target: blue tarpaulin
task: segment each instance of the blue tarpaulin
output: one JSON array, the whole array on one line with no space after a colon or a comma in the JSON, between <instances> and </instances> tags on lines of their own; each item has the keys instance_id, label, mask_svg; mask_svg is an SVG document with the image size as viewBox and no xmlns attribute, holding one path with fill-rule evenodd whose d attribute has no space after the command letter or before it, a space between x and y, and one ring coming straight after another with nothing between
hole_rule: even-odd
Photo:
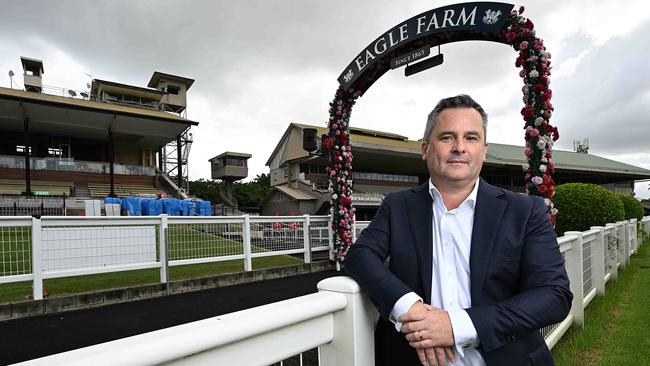
<instances>
[{"instance_id":1,"label":"blue tarpaulin","mask_svg":"<svg viewBox=\"0 0 650 366\"><path fill-rule=\"evenodd\" d=\"M197 201L196 204L196 210L198 215L201 216L211 216L212 212L211 211L211 202L209 201Z\"/></svg>"},{"instance_id":2,"label":"blue tarpaulin","mask_svg":"<svg viewBox=\"0 0 650 366\"><path fill-rule=\"evenodd\" d=\"M142 199L142 214L145 216L157 216L162 214L163 205L161 201L157 199L150 198Z\"/></svg>"},{"instance_id":3,"label":"blue tarpaulin","mask_svg":"<svg viewBox=\"0 0 650 366\"><path fill-rule=\"evenodd\" d=\"M105 197L104 199L104 203L107 204L120 204L122 203L120 198L114 197Z\"/></svg>"},{"instance_id":4,"label":"blue tarpaulin","mask_svg":"<svg viewBox=\"0 0 650 366\"><path fill-rule=\"evenodd\" d=\"M180 215L181 205L180 206L181 201L177 199L173 198L164 198L160 200L162 203L162 212L171 216L178 216Z\"/></svg>"},{"instance_id":5,"label":"blue tarpaulin","mask_svg":"<svg viewBox=\"0 0 650 366\"><path fill-rule=\"evenodd\" d=\"M128 211L130 216L141 216L142 214L142 205L141 203L142 199L137 197L129 197L123 199L123 208L127 210Z\"/></svg>"},{"instance_id":6,"label":"blue tarpaulin","mask_svg":"<svg viewBox=\"0 0 650 366\"><path fill-rule=\"evenodd\" d=\"M196 215L196 211L195 204L193 201L189 200L184 200L180 202L181 204L181 215L184 216L194 216Z\"/></svg>"}]
</instances>

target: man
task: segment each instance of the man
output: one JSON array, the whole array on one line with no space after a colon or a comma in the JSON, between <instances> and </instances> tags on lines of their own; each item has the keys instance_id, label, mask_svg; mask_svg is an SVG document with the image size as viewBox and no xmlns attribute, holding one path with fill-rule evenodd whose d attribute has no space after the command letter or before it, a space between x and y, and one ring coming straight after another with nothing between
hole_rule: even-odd
<instances>
[{"instance_id":1,"label":"man","mask_svg":"<svg viewBox=\"0 0 650 366\"><path fill-rule=\"evenodd\" d=\"M345 263L347 272L365 289L381 313L375 336L376 364L387 365L447 364L468 365L553 365L552 357L539 331L541 327L562 321L570 310L572 295L554 231L542 198L518 194L489 185L478 177L487 153L486 133L487 116L480 105L466 94L441 100L429 115L422 145L422 158L427 164L430 180L422 186L413 189L387 194L375 218L350 249ZM389 266L383 264L389 257Z\"/></svg>"}]
</instances>

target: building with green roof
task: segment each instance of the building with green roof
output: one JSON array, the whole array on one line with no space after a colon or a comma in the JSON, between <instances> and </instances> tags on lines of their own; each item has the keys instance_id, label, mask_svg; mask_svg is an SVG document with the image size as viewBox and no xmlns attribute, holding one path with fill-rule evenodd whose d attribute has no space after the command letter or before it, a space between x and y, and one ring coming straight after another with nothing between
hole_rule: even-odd
<instances>
[{"instance_id":1,"label":"building with green roof","mask_svg":"<svg viewBox=\"0 0 650 366\"><path fill-rule=\"evenodd\" d=\"M425 162L421 158L421 142L397 134L354 127L350 127L350 139L353 155L353 200L359 220L368 220L372 218L385 193L416 186L427 181L428 174ZM303 149L303 137L305 129L315 129L317 137L327 133L327 127L291 123L283 135L266 163L270 170L271 191L261 204L263 215L322 214L329 210L328 178L324 172L329 160L318 155L311 154ZM635 180L650 179L650 170L590 154L559 150L553 150L553 158L557 166L554 176L556 184L575 182L594 183L623 194L632 194ZM521 146L491 143L480 175L491 184L522 193L525 189L522 166L527 162Z\"/></svg>"}]
</instances>

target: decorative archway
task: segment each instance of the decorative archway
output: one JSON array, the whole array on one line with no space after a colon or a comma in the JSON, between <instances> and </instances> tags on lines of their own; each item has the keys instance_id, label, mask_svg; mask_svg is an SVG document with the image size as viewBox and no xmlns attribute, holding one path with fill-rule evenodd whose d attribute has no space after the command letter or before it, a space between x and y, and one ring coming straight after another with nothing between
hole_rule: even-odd
<instances>
[{"instance_id":1,"label":"decorative archway","mask_svg":"<svg viewBox=\"0 0 650 366\"><path fill-rule=\"evenodd\" d=\"M546 51L543 41L536 36L533 22L521 15L524 10L523 6L516 10L512 4L489 2L479 2L449 5L425 12L400 23L380 36L358 54L338 77L340 85L330 106L329 131L322 141L322 145L330 160L326 171L329 176L329 184L334 246L334 258L338 261L344 261L349 247L352 243L352 232L354 217L351 194L352 182L352 154L349 136L349 120L352 109L357 99L377 80L390 69L405 65L428 55L431 47L454 42L470 40L481 40L503 43L511 46L519 53L514 65L522 70L519 74L525 84L522 89L524 106L521 111L524 121L526 145L524 150L528 163L523 167L527 193L543 197L548 207L549 215L554 224L557 212L550 199L554 194L554 182L552 178L555 167L551 154L553 144L559 137L557 129L550 124L550 118L554 109L551 103L550 76L550 53Z\"/></svg>"}]
</instances>

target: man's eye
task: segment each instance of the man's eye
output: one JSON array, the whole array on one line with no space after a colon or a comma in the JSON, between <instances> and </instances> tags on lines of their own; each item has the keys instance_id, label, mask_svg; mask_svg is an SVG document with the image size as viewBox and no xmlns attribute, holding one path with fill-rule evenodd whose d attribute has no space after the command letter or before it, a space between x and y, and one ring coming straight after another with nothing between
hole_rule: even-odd
<instances>
[{"instance_id":1,"label":"man's eye","mask_svg":"<svg viewBox=\"0 0 650 366\"><path fill-rule=\"evenodd\" d=\"M442 136L441 139L443 141L449 141L453 140L453 137L451 136Z\"/></svg>"}]
</instances>

